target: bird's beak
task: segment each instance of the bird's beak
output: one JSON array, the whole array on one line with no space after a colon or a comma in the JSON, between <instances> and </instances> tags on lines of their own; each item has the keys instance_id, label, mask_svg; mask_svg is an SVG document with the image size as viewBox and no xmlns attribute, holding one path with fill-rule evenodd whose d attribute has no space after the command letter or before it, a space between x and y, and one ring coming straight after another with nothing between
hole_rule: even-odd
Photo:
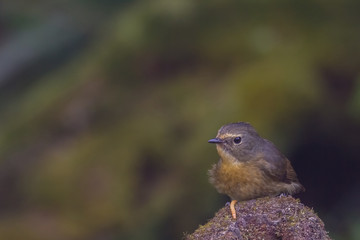
<instances>
[{"instance_id":1,"label":"bird's beak","mask_svg":"<svg viewBox=\"0 0 360 240\"><path fill-rule=\"evenodd\" d=\"M223 143L224 141L218 138L214 138L209 140L208 139L208 143L215 143L215 144L219 143Z\"/></svg>"}]
</instances>

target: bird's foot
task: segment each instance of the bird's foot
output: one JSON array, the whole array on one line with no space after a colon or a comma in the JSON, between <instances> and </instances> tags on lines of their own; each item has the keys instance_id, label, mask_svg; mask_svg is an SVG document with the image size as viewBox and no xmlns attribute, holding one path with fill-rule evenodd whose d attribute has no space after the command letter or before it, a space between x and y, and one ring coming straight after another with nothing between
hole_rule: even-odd
<instances>
[{"instance_id":1,"label":"bird's foot","mask_svg":"<svg viewBox=\"0 0 360 240\"><path fill-rule=\"evenodd\" d=\"M238 200L232 200L230 204L230 209L233 219L236 219L236 214L235 205L237 201Z\"/></svg>"},{"instance_id":2,"label":"bird's foot","mask_svg":"<svg viewBox=\"0 0 360 240\"><path fill-rule=\"evenodd\" d=\"M290 195L287 193L282 193L278 196L281 197L286 197Z\"/></svg>"}]
</instances>

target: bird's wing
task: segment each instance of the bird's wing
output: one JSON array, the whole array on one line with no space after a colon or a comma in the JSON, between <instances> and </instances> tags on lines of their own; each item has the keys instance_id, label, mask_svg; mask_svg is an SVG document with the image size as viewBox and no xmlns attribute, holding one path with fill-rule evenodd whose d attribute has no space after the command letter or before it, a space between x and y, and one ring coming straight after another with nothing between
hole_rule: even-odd
<instances>
[{"instance_id":1,"label":"bird's wing","mask_svg":"<svg viewBox=\"0 0 360 240\"><path fill-rule=\"evenodd\" d=\"M271 141L265 140L265 144L261 155L258 159L258 163L260 168L264 172L265 176L269 177L273 180L281 182L290 183L294 182L298 183L297 175L292 167L290 162L275 146Z\"/></svg>"},{"instance_id":2,"label":"bird's wing","mask_svg":"<svg viewBox=\"0 0 360 240\"><path fill-rule=\"evenodd\" d=\"M260 169L261 169L264 175L265 176L272 179L273 181L282 182L287 182L287 174L285 165L284 165L286 162L283 163L281 159L277 160L280 161L278 163L274 163L273 160L269 160L269 158L267 157L262 157L257 160L257 164L259 168Z\"/></svg>"}]
</instances>

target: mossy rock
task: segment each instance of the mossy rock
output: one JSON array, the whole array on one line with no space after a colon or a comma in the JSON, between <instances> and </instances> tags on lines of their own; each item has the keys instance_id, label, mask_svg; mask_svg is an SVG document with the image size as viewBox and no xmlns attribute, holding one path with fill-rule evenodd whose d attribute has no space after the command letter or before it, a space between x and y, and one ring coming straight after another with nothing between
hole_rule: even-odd
<instances>
[{"instance_id":1,"label":"mossy rock","mask_svg":"<svg viewBox=\"0 0 360 240\"><path fill-rule=\"evenodd\" d=\"M247 201L239 202L235 205L237 216L236 220L232 219L228 204L217 212L215 216L210 221L204 225L199 227L194 233L185 236L186 240L195 239L255 239L272 240L287 239L306 240L310 239L314 240L319 239L325 240L330 239L325 229L324 224L314 211L303 204L297 199L295 199L291 196L279 196L275 197L267 197Z\"/></svg>"}]
</instances>

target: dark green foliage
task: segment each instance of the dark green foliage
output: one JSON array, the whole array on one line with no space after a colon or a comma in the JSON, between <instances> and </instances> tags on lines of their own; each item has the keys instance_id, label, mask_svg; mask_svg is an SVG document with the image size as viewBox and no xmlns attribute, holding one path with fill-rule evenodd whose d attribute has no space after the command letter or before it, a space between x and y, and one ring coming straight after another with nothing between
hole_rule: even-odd
<instances>
[{"instance_id":1,"label":"dark green foliage","mask_svg":"<svg viewBox=\"0 0 360 240\"><path fill-rule=\"evenodd\" d=\"M40 1L6 1L2 3L0 23L0 44L5 47L0 49L0 74L3 68L10 69L8 77L0 79L0 237L6 239L178 239L184 231L191 232L214 213L225 201L208 182L207 171L218 157L214 148L207 143L220 126L230 122L243 121L251 122L263 136L272 140L285 153L294 154L306 148L291 159L300 179L307 189L304 197L323 218L329 231L338 239L359 239L358 223L358 173L354 174L358 160L358 148L360 83L359 78L360 55L359 4L355 1L340 3L319 2L247 1L122 1L113 5L103 5L98 1ZM45 39L41 37L40 53L31 48L26 48L30 57L17 62L10 61L29 40L22 36L37 36L33 30L48 22L58 16L67 36L60 37L54 34ZM317 157L313 160L313 146L318 146ZM46 50L49 43L58 48ZM331 153L337 148L339 155ZM52 27L50 33L57 32Z\"/></svg>"}]
</instances>

